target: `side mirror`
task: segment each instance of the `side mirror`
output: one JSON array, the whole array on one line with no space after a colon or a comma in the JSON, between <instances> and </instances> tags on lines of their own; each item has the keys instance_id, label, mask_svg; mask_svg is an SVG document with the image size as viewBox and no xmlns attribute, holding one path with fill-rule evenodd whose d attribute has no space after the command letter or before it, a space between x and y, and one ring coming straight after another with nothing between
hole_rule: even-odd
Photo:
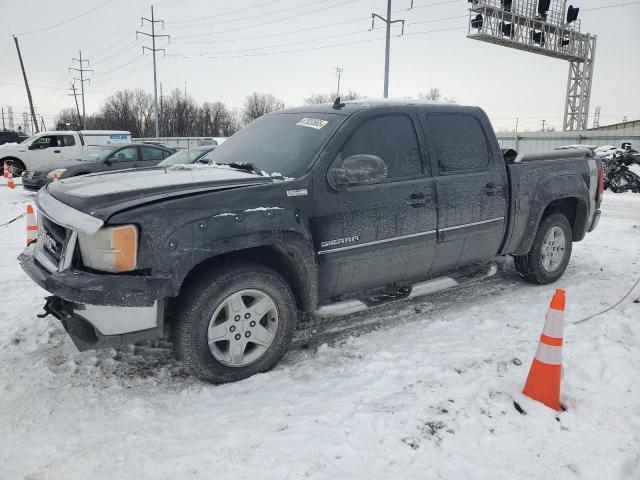
<instances>
[{"instance_id":1,"label":"side mirror","mask_svg":"<svg viewBox=\"0 0 640 480\"><path fill-rule=\"evenodd\" d=\"M32 144L28 146L28 150L35 150L41 148L37 145Z\"/></svg>"},{"instance_id":2,"label":"side mirror","mask_svg":"<svg viewBox=\"0 0 640 480\"><path fill-rule=\"evenodd\" d=\"M379 183L383 181L387 178L387 166L383 159L377 156L368 154L355 154L343 160L341 168L333 168L329 170L328 175L329 184L337 191L341 191L350 186Z\"/></svg>"},{"instance_id":3,"label":"side mirror","mask_svg":"<svg viewBox=\"0 0 640 480\"><path fill-rule=\"evenodd\" d=\"M109 166L110 165L113 163L113 159L111 158L107 158L106 160L105 158L104 164Z\"/></svg>"}]
</instances>

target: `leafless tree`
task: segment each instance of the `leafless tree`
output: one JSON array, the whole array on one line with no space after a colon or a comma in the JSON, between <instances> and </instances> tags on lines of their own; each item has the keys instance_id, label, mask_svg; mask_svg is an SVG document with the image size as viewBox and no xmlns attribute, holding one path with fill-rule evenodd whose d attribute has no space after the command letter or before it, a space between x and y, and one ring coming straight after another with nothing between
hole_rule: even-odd
<instances>
[{"instance_id":1,"label":"leafless tree","mask_svg":"<svg viewBox=\"0 0 640 480\"><path fill-rule=\"evenodd\" d=\"M305 104L314 104L333 103L336 97L336 93L314 93L305 99ZM341 101L358 99L364 97L356 91L350 90L349 91L340 95Z\"/></svg>"},{"instance_id":2,"label":"leafless tree","mask_svg":"<svg viewBox=\"0 0 640 480\"><path fill-rule=\"evenodd\" d=\"M68 124L66 123L75 124L75 123L79 124L79 119L77 114L77 110L74 108L64 108L58 112L58 113L54 118L54 128L61 124Z\"/></svg>"},{"instance_id":3,"label":"leafless tree","mask_svg":"<svg viewBox=\"0 0 640 480\"><path fill-rule=\"evenodd\" d=\"M266 94L255 92L246 97L243 111L245 123L248 123L265 114L284 108L284 102L276 98L271 94Z\"/></svg>"}]
</instances>

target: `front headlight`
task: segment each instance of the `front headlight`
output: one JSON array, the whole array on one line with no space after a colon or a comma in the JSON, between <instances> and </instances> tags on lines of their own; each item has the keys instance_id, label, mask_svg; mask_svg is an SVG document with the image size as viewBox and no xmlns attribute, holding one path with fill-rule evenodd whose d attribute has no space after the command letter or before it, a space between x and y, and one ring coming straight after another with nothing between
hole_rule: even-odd
<instances>
[{"instance_id":1,"label":"front headlight","mask_svg":"<svg viewBox=\"0 0 640 480\"><path fill-rule=\"evenodd\" d=\"M80 232L78 236L82 261L85 266L97 270L111 272L123 272L135 270L137 262L137 249L138 235L137 228L133 225L120 226L100 229L93 235L87 235Z\"/></svg>"},{"instance_id":2,"label":"front headlight","mask_svg":"<svg viewBox=\"0 0 640 480\"><path fill-rule=\"evenodd\" d=\"M49 172L46 176L49 179L53 179L54 181L58 181L64 172L68 171L67 170L66 168L59 168Z\"/></svg>"}]
</instances>

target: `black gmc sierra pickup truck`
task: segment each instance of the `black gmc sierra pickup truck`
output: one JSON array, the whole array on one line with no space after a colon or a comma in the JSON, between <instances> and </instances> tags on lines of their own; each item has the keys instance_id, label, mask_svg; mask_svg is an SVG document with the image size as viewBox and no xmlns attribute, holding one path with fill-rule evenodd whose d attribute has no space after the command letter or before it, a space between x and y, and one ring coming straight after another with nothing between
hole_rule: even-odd
<instances>
[{"instance_id":1,"label":"black gmc sierra pickup truck","mask_svg":"<svg viewBox=\"0 0 640 480\"><path fill-rule=\"evenodd\" d=\"M178 358L198 377L215 382L238 380L271 369L288 349L298 320L357 312L388 301L400 301L459 284L474 267L490 275L490 262L495 256L513 255L517 271L527 281L543 284L557 280L567 268L573 242L582 240L598 223L603 187L602 163L586 148L571 148L540 154L521 154L501 150L486 114L480 108L433 103L336 100L334 104L282 110L262 117L247 125L210 154L211 165L186 165L97 174L51 183L37 194L39 238L18 257L23 269L36 283L51 293L44 310L60 319L79 350L115 346L170 334Z\"/></svg>"}]
</instances>

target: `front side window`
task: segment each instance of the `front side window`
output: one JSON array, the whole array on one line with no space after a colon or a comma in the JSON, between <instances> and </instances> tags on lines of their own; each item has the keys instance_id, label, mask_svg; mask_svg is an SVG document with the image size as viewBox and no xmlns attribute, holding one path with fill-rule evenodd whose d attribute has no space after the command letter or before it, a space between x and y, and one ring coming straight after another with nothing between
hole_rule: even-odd
<instances>
[{"instance_id":1,"label":"front side window","mask_svg":"<svg viewBox=\"0 0 640 480\"><path fill-rule=\"evenodd\" d=\"M104 146L96 146L88 149L76 157L77 160L83 161L91 163L95 163L102 162L106 158L110 156L115 149L114 147Z\"/></svg>"},{"instance_id":2,"label":"front side window","mask_svg":"<svg viewBox=\"0 0 640 480\"><path fill-rule=\"evenodd\" d=\"M46 135L41 137L34 141L31 145L36 148L41 149L58 146L57 137L53 136Z\"/></svg>"},{"instance_id":3,"label":"front side window","mask_svg":"<svg viewBox=\"0 0 640 480\"><path fill-rule=\"evenodd\" d=\"M350 156L358 154L368 154L380 157L387 164L387 179L393 179L416 176L422 174L421 158L417 138L411 119L404 115L387 115L367 120L359 127L344 145L341 151L341 155L343 160Z\"/></svg>"},{"instance_id":4,"label":"front side window","mask_svg":"<svg viewBox=\"0 0 640 480\"><path fill-rule=\"evenodd\" d=\"M445 174L466 171L474 171L486 169L489 165L490 157L487 141L479 121L472 116L459 114L432 114L427 116L428 140L432 152L436 156L440 172Z\"/></svg>"},{"instance_id":5,"label":"front side window","mask_svg":"<svg viewBox=\"0 0 640 480\"><path fill-rule=\"evenodd\" d=\"M119 150L110 158L112 161L120 163L125 162L132 162L137 160L137 147L129 147L125 148Z\"/></svg>"}]
</instances>

